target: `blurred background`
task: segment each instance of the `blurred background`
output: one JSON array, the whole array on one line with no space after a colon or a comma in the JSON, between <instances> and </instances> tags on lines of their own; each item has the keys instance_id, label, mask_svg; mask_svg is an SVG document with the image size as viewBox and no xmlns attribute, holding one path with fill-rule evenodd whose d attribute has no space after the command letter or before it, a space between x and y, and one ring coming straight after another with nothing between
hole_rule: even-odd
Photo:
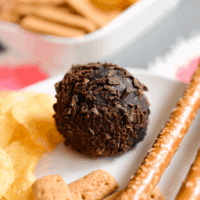
<instances>
[{"instance_id":1,"label":"blurred background","mask_svg":"<svg viewBox=\"0 0 200 200\"><path fill-rule=\"evenodd\" d=\"M35 83L66 72L72 64L83 64L89 62L111 62L127 68L133 68L142 72L144 71L187 82L189 81L198 64L200 56L200 0L142 0L136 1L128 0L124 1L116 0L92 0L91 2L84 0L79 0L75 1L69 0L53 0L49 1L41 0L3 0L0 4L1 19L0 22L0 90L18 90L22 88Z\"/></svg>"}]
</instances>

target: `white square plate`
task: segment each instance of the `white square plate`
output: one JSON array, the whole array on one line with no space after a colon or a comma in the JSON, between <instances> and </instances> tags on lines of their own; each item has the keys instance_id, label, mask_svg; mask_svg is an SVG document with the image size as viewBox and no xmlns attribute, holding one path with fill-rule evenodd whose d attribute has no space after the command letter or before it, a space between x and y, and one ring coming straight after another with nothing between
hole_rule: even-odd
<instances>
[{"instance_id":1,"label":"white square plate","mask_svg":"<svg viewBox=\"0 0 200 200\"><path fill-rule=\"evenodd\" d=\"M85 157L80 154L61 144L58 145L55 151L47 155L47 154L42 157L36 167L35 171L36 179L50 174L60 174L68 184L97 169L102 169L112 174L118 182L120 186L119 190L124 188L129 182L131 175L133 175L146 155L148 150L154 142L162 127L168 119L172 110L176 105L178 99L182 97L184 91L187 85L186 84L175 80L144 73L145 72L139 73L133 70L129 70L134 76L138 78L141 82L147 86L149 90L146 94L150 103L150 108L151 112L147 135L144 140L137 145L136 148L120 156L97 159L92 159ZM179 149L172 160L171 163L163 175L158 185L158 186L168 200L173 200L175 197L182 183L185 178L191 164L194 160L197 151L200 146L200 136L199 132L200 126L200 116L198 113L188 132L183 140ZM54 96L55 95L54 84L62 79L64 75L63 75L35 85L25 89L25 91L30 91L48 93Z\"/></svg>"}]
</instances>

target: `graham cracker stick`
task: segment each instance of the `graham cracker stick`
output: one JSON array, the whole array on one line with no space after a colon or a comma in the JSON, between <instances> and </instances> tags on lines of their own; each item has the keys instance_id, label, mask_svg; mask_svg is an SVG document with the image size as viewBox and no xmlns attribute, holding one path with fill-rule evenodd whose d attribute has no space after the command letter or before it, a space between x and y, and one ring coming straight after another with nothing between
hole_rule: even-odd
<instances>
[{"instance_id":1,"label":"graham cracker stick","mask_svg":"<svg viewBox=\"0 0 200 200\"><path fill-rule=\"evenodd\" d=\"M90 200L101 200L113 192L117 189L118 189L118 184L116 180L107 172L103 170L97 170L74 182L68 185L71 192L73 198L76 199L81 200L79 199Z\"/></svg>"},{"instance_id":2,"label":"graham cracker stick","mask_svg":"<svg viewBox=\"0 0 200 200\"><path fill-rule=\"evenodd\" d=\"M42 178L38 179L33 183L32 187L34 196L36 200L91 200L101 200L113 192L117 189L118 189L118 184L114 177L107 172L103 170L97 170L76 181L68 185L66 184L60 175L49 175Z\"/></svg>"},{"instance_id":3,"label":"graham cracker stick","mask_svg":"<svg viewBox=\"0 0 200 200\"><path fill-rule=\"evenodd\" d=\"M148 199L149 200L165 200L165 197L164 196L156 186L154 190ZM122 192L123 191L118 191L120 192L115 193L104 199L105 200L116 200L116 198L120 196Z\"/></svg>"},{"instance_id":4,"label":"graham cracker stick","mask_svg":"<svg viewBox=\"0 0 200 200\"><path fill-rule=\"evenodd\" d=\"M49 4L53 4L58 5L64 3L65 0L18 0L18 2L29 3L35 3L42 4L40 3L45 4L43 3Z\"/></svg>"},{"instance_id":5,"label":"graham cracker stick","mask_svg":"<svg viewBox=\"0 0 200 200\"><path fill-rule=\"evenodd\" d=\"M38 179L34 182L32 186L33 194L35 198L35 200L74 200L71 195L70 191L67 184L64 182L63 178L59 175L49 175L42 178Z\"/></svg>"},{"instance_id":6,"label":"graham cracker stick","mask_svg":"<svg viewBox=\"0 0 200 200\"><path fill-rule=\"evenodd\" d=\"M39 9L36 13L36 15L40 16L46 19L62 23L68 25L72 26L77 27L84 30L88 32L92 32L96 30L97 28L95 24L87 19L83 17L69 13L66 12L58 8L50 8L45 7L47 8Z\"/></svg>"},{"instance_id":7,"label":"graham cracker stick","mask_svg":"<svg viewBox=\"0 0 200 200\"><path fill-rule=\"evenodd\" d=\"M200 198L200 149L199 149L195 160L190 169L184 182L183 183L179 192L177 195L176 200L199 200Z\"/></svg>"},{"instance_id":8,"label":"graham cracker stick","mask_svg":"<svg viewBox=\"0 0 200 200\"><path fill-rule=\"evenodd\" d=\"M115 200L118 196L119 198L119 196L122 192L123 191L118 191L120 192L117 192L104 199L105 200Z\"/></svg>"},{"instance_id":9,"label":"graham cracker stick","mask_svg":"<svg viewBox=\"0 0 200 200\"><path fill-rule=\"evenodd\" d=\"M54 9L54 8L59 10L59 11L67 13L71 13L70 9L69 8L69 7L64 6L60 6L58 7L51 4L42 4L30 3L26 3L16 2L13 11L14 12L20 15L28 15L35 14L38 10L47 9Z\"/></svg>"},{"instance_id":10,"label":"graham cracker stick","mask_svg":"<svg viewBox=\"0 0 200 200\"><path fill-rule=\"evenodd\" d=\"M165 197L164 196L158 188L159 187L155 187L148 200L165 200Z\"/></svg>"},{"instance_id":11,"label":"graham cracker stick","mask_svg":"<svg viewBox=\"0 0 200 200\"><path fill-rule=\"evenodd\" d=\"M173 111L169 120L164 127L158 137L156 141L152 147L141 165L134 176L129 183L118 199L123 200L145 200L158 183L162 175L169 164L173 156L177 150L182 140L195 116L198 109L200 105L200 65L196 71L192 78L192 79L183 96L183 98L178 101L177 106Z\"/></svg>"},{"instance_id":12,"label":"graham cracker stick","mask_svg":"<svg viewBox=\"0 0 200 200\"><path fill-rule=\"evenodd\" d=\"M19 16L13 13L8 12L6 13L2 13L0 16L0 20L9 22L14 23L18 23L19 21Z\"/></svg>"},{"instance_id":13,"label":"graham cracker stick","mask_svg":"<svg viewBox=\"0 0 200 200\"><path fill-rule=\"evenodd\" d=\"M13 23L17 23L19 20L19 16L18 16L14 13L12 13L12 11L15 5L15 1L13 0L1 0L0 5L0 20L11 22Z\"/></svg>"},{"instance_id":14,"label":"graham cracker stick","mask_svg":"<svg viewBox=\"0 0 200 200\"><path fill-rule=\"evenodd\" d=\"M96 24L100 27L104 26L108 21L108 15L107 15L102 11L101 11L95 7L92 3L86 0L65 0L65 2L79 14L95 23Z\"/></svg>"},{"instance_id":15,"label":"graham cracker stick","mask_svg":"<svg viewBox=\"0 0 200 200\"><path fill-rule=\"evenodd\" d=\"M62 8L55 7L51 6L40 6L28 4L23 4L25 5L20 5L16 7L15 12L19 13L21 15L28 15L32 14L47 20L49 21L49 20L53 22L58 22L64 25L70 26L73 27L77 27L77 28L85 30L87 32L92 32L96 30L97 28L95 24L91 22L87 19L83 17L73 14Z\"/></svg>"},{"instance_id":16,"label":"graham cracker stick","mask_svg":"<svg viewBox=\"0 0 200 200\"><path fill-rule=\"evenodd\" d=\"M23 28L36 32L41 33L48 34L65 37L74 37L83 35L86 33L82 30L69 27L65 27L65 26L44 20L35 16L27 16L21 20L20 24Z\"/></svg>"},{"instance_id":17,"label":"graham cracker stick","mask_svg":"<svg viewBox=\"0 0 200 200\"><path fill-rule=\"evenodd\" d=\"M30 15L34 14L39 7L38 5L34 4L25 4L17 3L14 10L12 11L19 15Z\"/></svg>"}]
</instances>

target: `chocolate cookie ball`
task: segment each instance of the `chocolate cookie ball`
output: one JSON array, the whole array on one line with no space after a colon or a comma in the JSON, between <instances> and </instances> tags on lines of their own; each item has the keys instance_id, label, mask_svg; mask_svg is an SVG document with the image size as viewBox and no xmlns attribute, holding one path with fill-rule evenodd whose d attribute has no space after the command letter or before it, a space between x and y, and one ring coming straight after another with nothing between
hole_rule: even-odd
<instances>
[{"instance_id":1,"label":"chocolate cookie ball","mask_svg":"<svg viewBox=\"0 0 200 200\"><path fill-rule=\"evenodd\" d=\"M57 102L54 106L55 113L54 117L58 131L64 136L66 145L71 145L72 148L85 155L91 157L104 157L118 155L123 153L136 146L138 142L142 141L145 136L147 129L149 110L149 105L142 91L147 91L147 87L142 84L126 70L116 65L105 63L106 64L96 63L88 63L90 64L73 66L70 71L64 76L63 80L55 85L57 94L56 96Z\"/></svg>"}]
</instances>

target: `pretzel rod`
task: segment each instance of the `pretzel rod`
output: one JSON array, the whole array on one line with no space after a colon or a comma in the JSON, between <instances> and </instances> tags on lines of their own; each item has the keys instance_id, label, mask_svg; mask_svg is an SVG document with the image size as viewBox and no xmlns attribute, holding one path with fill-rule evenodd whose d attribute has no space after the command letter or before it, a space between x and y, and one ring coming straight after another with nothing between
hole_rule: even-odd
<instances>
[{"instance_id":1,"label":"pretzel rod","mask_svg":"<svg viewBox=\"0 0 200 200\"><path fill-rule=\"evenodd\" d=\"M200 198L200 189L199 191L200 185L200 149L199 149L195 160L190 169L184 182L183 183L179 192L177 195L176 200L199 200Z\"/></svg>"},{"instance_id":2,"label":"pretzel rod","mask_svg":"<svg viewBox=\"0 0 200 200\"><path fill-rule=\"evenodd\" d=\"M196 113L200 105L200 65L194 74L190 83L183 96L183 98L178 101L177 106L172 112L170 119L162 130L157 139L134 176L129 183L118 199L123 200L146 200L149 195L158 183L162 175L169 164L173 156L177 150L182 140L195 116Z\"/></svg>"}]
</instances>

